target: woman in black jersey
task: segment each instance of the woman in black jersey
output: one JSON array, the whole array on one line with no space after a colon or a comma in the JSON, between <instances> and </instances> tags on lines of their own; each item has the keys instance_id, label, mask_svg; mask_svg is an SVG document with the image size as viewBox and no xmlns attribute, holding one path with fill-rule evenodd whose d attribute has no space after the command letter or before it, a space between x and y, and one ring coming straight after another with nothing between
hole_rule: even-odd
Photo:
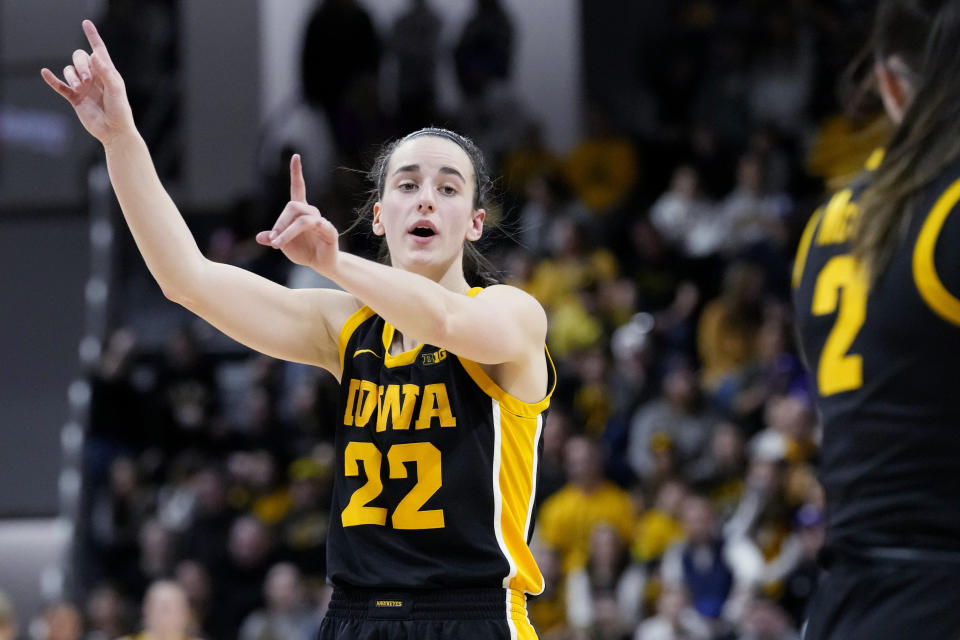
<instances>
[{"instance_id":1,"label":"woman in black jersey","mask_svg":"<svg viewBox=\"0 0 960 640\"><path fill-rule=\"evenodd\" d=\"M956 214L960 195L960 0L881 0L868 47L874 76L886 111L896 127L886 147L872 154L862 174L813 215L801 239L793 279L799 339L815 380L823 427L821 478L827 497L827 537L822 557L827 573L814 599L805 629L806 640L875 640L913 638L955 640L960 637L960 407L956 370L960 357L960 214Z\"/></svg>"},{"instance_id":2,"label":"woman in black jersey","mask_svg":"<svg viewBox=\"0 0 960 640\"><path fill-rule=\"evenodd\" d=\"M464 273L464 258L483 231L486 177L480 153L468 139L440 128L417 131L388 146L372 171L377 195L371 211L373 232L386 238L390 267L338 250L338 231L307 201L299 156L291 160L291 198L271 230L258 233L257 242L283 251L292 262L314 268L344 290L290 290L241 269L205 259L156 174L147 149L135 127L122 80L92 22L82 23L93 52L77 50L61 81L46 68L41 73L48 84L71 103L84 127L103 144L112 185L138 247L164 294L244 344L274 357L324 367L341 380L340 424L336 430L337 461L328 552L328 578L336 587L320 638L536 638L526 615L525 593L540 593L544 581L528 549L543 421L556 376L545 349L546 317L541 305L523 291L509 286L470 287Z\"/></svg>"}]
</instances>

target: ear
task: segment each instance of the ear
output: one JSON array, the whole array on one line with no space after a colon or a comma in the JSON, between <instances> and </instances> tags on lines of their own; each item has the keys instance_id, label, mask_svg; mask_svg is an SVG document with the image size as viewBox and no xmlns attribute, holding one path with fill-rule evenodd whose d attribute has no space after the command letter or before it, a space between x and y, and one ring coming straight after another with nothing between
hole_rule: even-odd
<instances>
[{"instance_id":1,"label":"ear","mask_svg":"<svg viewBox=\"0 0 960 640\"><path fill-rule=\"evenodd\" d=\"M372 229L375 235L382 236L385 234L385 230L380 220L381 206L379 201L373 205L373 212Z\"/></svg>"},{"instance_id":2,"label":"ear","mask_svg":"<svg viewBox=\"0 0 960 640\"><path fill-rule=\"evenodd\" d=\"M898 55L882 59L877 59L874 65L874 72L885 109L892 121L897 125L901 122L912 98L913 88L908 79L909 70Z\"/></svg>"},{"instance_id":3,"label":"ear","mask_svg":"<svg viewBox=\"0 0 960 640\"><path fill-rule=\"evenodd\" d=\"M479 240L482 235L483 229L483 225L486 215L486 210L481 208L473 211L470 227L469 227L465 238L470 241L474 241Z\"/></svg>"}]
</instances>

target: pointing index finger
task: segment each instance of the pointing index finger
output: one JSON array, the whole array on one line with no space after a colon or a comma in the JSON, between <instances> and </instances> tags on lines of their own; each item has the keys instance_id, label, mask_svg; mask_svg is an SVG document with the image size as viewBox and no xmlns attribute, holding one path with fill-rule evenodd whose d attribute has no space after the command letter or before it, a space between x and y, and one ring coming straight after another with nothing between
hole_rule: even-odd
<instances>
[{"instance_id":1,"label":"pointing index finger","mask_svg":"<svg viewBox=\"0 0 960 640\"><path fill-rule=\"evenodd\" d=\"M92 21L87 19L82 22L82 27L94 53L100 54L108 61L112 64L110 57L105 44Z\"/></svg>"},{"instance_id":2,"label":"pointing index finger","mask_svg":"<svg viewBox=\"0 0 960 640\"><path fill-rule=\"evenodd\" d=\"M290 191L291 201L301 202L306 203L306 192L304 179L302 171L302 164L300 154L295 154L291 157L290 172Z\"/></svg>"}]
</instances>

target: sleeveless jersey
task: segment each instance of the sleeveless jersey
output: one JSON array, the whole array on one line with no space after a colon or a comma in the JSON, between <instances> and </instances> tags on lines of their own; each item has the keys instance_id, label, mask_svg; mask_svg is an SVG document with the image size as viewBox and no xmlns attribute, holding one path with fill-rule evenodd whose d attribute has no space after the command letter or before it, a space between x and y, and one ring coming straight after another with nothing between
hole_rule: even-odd
<instances>
[{"instance_id":1,"label":"sleeveless jersey","mask_svg":"<svg viewBox=\"0 0 960 640\"><path fill-rule=\"evenodd\" d=\"M556 375L545 347L548 370L548 394L537 404L524 403L501 390L477 363L427 344L394 356L389 351L396 330L366 306L352 315L341 331L339 348L342 367L339 424L335 438L337 462L327 552L328 578L337 587L390 588L508 588L515 592L537 594L544 589L543 579L528 546L532 532L534 499L543 444L541 434Z\"/></svg>"},{"instance_id":2,"label":"sleeveless jersey","mask_svg":"<svg viewBox=\"0 0 960 640\"><path fill-rule=\"evenodd\" d=\"M849 245L860 198L883 155L878 149L853 184L835 194L810 220L802 236L793 275L797 328L801 347L816 383L818 406L822 419L821 480L827 495L827 548L883 546L960 550L960 393L955 376L960 356L960 216L953 214L960 199L960 162L948 168L920 193L901 232L900 241L884 271L870 286Z\"/></svg>"}]
</instances>

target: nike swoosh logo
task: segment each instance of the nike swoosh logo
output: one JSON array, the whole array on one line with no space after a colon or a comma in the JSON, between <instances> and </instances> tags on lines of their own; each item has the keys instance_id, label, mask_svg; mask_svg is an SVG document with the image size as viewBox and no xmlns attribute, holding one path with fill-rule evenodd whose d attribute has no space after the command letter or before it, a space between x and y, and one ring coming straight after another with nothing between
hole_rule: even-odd
<instances>
[{"instance_id":1,"label":"nike swoosh logo","mask_svg":"<svg viewBox=\"0 0 960 640\"><path fill-rule=\"evenodd\" d=\"M353 356L354 358L361 354L366 353L372 354L376 357L382 357L374 351L370 349L359 349L357 350L356 350Z\"/></svg>"}]
</instances>

